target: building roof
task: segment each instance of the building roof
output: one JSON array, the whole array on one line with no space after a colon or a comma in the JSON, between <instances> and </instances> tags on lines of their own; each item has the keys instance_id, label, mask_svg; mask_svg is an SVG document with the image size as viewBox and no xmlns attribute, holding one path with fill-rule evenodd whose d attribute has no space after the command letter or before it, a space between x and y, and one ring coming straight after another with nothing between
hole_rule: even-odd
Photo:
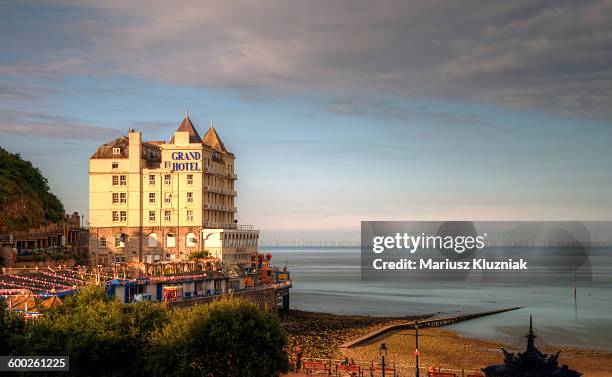
<instances>
[{"instance_id":1,"label":"building roof","mask_svg":"<svg viewBox=\"0 0 612 377\"><path fill-rule=\"evenodd\" d=\"M37 305L36 297L30 290L26 294L13 296L7 300L10 308L14 310L31 311L35 310Z\"/></svg>"},{"instance_id":2,"label":"building roof","mask_svg":"<svg viewBox=\"0 0 612 377\"><path fill-rule=\"evenodd\" d=\"M203 139L199 134L188 115L185 117L175 132L188 132L189 136L189 143L200 143L214 150L233 156L233 154L227 150L219 135L213 126L208 129ZM106 159L129 158L129 138L126 136L122 136L98 147L96 151L91 157L91 159ZM150 141L148 142L142 142L142 158L151 163L159 163L161 160L161 145L166 144L162 141ZM120 154L113 154L113 148L120 148ZM175 141L175 134L173 134L169 142L172 145Z\"/></svg>"},{"instance_id":3,"label":"building roof","mask_svg":"<svg viewBox=\"0 0 612 377\"><path fill-rule=\"evenodd\" d=\"M218 151L227 152L228 152L220 138L214 127L211 126L206 133L204 137L204 141L203 143Z\"/></svg>"},{"instance_id":4,"label":"building roof","mask_svg":"<svg viewBox=\"0 0 612 377\"><path fill-rule=\"evenodd\" d=\"M110 158L114 159L121 158L129 158L129 138L126 136L122 136L98 147L95 153L91 157L91 159L103 159ZM146 142L142 142L142 158L148 161L161 161L161 148L157 145ZM113 153L113 148L120 148L120 154L118 155Z\"/></svg>"},{"instance_id":5,"label":"building roof","mask_svg":"<svg viewBox=\"0 0 612 377\"><path fill-rule=\"evenodd\" d=\"M559 369L558 364L558 359L560 351L554 354L548 355L541 352L535 345L536 336L533 330L532 316L530 319L529 331L525 338L527 338L527 347L525 351L517 354L509 352L502 348L504 356L504 364L492 365L482 369L486 377L521 376L546 377L550 376L567 377L579 377L583 374L569 368L565 365Z\"/></svg>"},{"instance_id":6,"label":"building roof","mask_svg":"<svg viewBox=\"0 0 612 377\"><path fill-rule=\"evenodd\" d=\"M63 304L61 300L61 299L56 296L51 296L40 303L40 307L47 309L60 306Z\"/></svg>"},{"instance_id":7,"label":"building roof","mask_svg":"<svg viewBox=\"0 0 612 377\"><path fill-rule=\"evenodd\" d=\"M185 116L182 122L177 129L176 132L189 132L189 143L202 143L202 140L190 119L189 116ZM174 133L170 139L170 143L174 143Z\"/></svg>"},{"instance_id":8,"label":"building roof","mask_svg":"<svg viewBox=\"0 0 612 377\"><path fill-rule=\"evenodd\" d=\"M97 148L95 153L91 157L92 159L115 158L128 158L128 154L129 140L127 136L122 136L118 138L104 144ZM119 155L115 155L113 152L113 148L117 148L121 148L121 151Z\"/></svg>"}]
</instances>

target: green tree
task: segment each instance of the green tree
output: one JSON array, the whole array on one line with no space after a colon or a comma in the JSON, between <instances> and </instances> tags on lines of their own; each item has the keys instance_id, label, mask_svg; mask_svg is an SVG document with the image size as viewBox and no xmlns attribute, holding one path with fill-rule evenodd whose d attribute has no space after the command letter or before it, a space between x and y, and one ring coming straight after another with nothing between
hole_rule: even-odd
<instances>
[{"instance_id":1,"label":"green tree","mask_svg":"<svg viewBox=\"0 0 612 377\"><path fill-rule=\"evenodd\" d=\"M2 299L0 299L0 355L10 355L13 350L11 344L14 337L22 332L24 325L24 320L11 310L7 310L6 302Z\"/></svg>"},{"instance_id":2,"label":"green tree","mask_svg":"<svg viewBox=\"0 0 612 377\"><path fill-rule=\"evenodd\" d=\"M24 331L14 331L19 328L11 321L1 321L8 324L0 326L0 347L16 355L65 355L70 357L70 371L66 374L74 376L233 376L278 376L279 372L287 370L288 364L285 350L287 339L275 313L261 310L256 306L237 299L227 299L207 305L197 305L192 308L169 311L164 304L146 302L125 305L107 296L103 288L99 286L90 286L76 295L66 298L62 306L45 311L40 319L26 322ZM49 376L57 374L49 371Z\"/></svg>"},{"instance_id":3,"label":"green tree","mask_svg":"<svg viewBox=\"0 0 612 377\"><path fill-rule=\"evenodd\" d=\"M164 304L142 303L125 305L107 296L103 288L98 286L91 286L74 296L66 299L63 306L49 310L39 319L29 322L27 334L17 338L15 342L16 353L22 355L67 355L70 359L70 375L79 376L136 376L143 375L144 367L143 351L148 345L149 336L156 327L161 327L169 320L168 311Z\"/></svg>"},{"instance_id":4,"label":"green tree","mask_svg":"<svg viewBox=\"0 0 612 377\"><path fill-rule=\"evenodd\" d=\"M255 305L231 298L205 305L197 305L191 308L178 311L167 325L152 336L152 342L147 365L151 367L151 374L159 376L229 376L233 377L246 376L278 376L280 372L288 370L288 362L285 350L287 338L275 313L261 310Z\"/></svg>"}]
</instances>

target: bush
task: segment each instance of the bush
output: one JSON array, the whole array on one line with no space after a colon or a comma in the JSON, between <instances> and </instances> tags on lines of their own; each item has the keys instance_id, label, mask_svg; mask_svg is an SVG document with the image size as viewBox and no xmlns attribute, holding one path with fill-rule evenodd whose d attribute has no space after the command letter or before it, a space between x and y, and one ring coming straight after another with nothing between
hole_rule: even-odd
<instances>
[{"instance_id":1,"label":"bush","mask_svg":"<svg viewBox=\"0 0 612 377\"><path fill-rule=\"evenodd\" d=\"M285 350L287 339L275 314L267 311L262 311L256 306L237 299L226 299L207 305L198 305L191 308L178 311L166 327L154 333L147 365L151 366L151 374L159 376L262 376L278 376L280 371L288 371L288 362Z\"/></svg>"},{"instance_id":2,"label":"bush","mask_svg":"<svg viewBox=\"0 0 612 377\"><path fill-rule=\"evenodd\" d=\"M42 318L28 322L27 335L14 337L14 353L21 355L67 355L70 359L70 375L79 376L133 376L143 375L144 365L143 350L147 345L149 336L156 327L163 326L168 320L168 311L164 305L149 303L142 303L125 305L107 296L103 288L98 286L91 286L74 296L67 298L63 306L45 312Z\"/></svg>"},{"instance_id":3,"label":"bush","mask_svg":"<svg viewBox=\"0 0 612 377\"><path fill-rule=\"evenodd\" d=\"M197 251L199 252L195 252L189 255L189 258L190 260L208 258L209 256L209 252L207 251Z\"/></svg>"},{"instance_id":4,"label":"bush","mask_svg":"<svg viewBox=\"0 0 612 377\"><path fill-rule=\"evenodd\" d=\"M237 376L277 376L288 368L287 356L284 350L288 341L274 312L262 311L256 306L236 299L226 299L207 305L197 305L190 308L171 311L163 304L147 302L126 305L107 296L103 288L99 286L89 286L76 295L65 298L64 305L44 312L42 317L25 323L11 312L5 311L0 301L0 351L5 355L69 356L70 371L64 374L74 376ZM47 372L48 376L55 376L57 372ZM37 377L46 373L36 372Z\"/></svg>"}]
</instances>

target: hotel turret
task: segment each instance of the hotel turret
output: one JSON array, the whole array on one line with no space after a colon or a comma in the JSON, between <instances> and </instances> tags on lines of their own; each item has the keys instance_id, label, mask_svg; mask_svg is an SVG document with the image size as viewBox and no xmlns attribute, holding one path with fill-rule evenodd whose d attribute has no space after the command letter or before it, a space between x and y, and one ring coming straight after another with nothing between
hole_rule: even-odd
<instances>
[{"instance_id":1,"label":"hotel turret","mask_svg":"<svg viewBox=\"0 0 612 377\"><path fill-rule=\"evenodd\" d=\"M226 267L251 265L251 255L256 254L259 232L251 227L237 224L235 201L235 157L225 146L214 127L210 127L202 138L187 115L169 141L143 141L141 132L130 130L128 136L121 137L100 146L89 160L89 251L92 264L108 266L114 263L149 263L188 260L191 254L205 252L221 260Z\"/></svg>"}]
</instances>

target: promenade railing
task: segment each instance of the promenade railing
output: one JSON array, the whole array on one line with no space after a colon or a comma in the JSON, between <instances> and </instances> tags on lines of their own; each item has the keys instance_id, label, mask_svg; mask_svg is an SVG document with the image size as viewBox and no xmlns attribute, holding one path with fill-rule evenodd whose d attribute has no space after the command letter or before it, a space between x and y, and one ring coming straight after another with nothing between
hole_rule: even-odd
<instances>
[{"instance_id":1,"label":"promenade railing","mask_svg":"<svg viewBox=\"0 0 612 377\"><path fill-rule=\"evenodd\" d=\"M309 375L323 375L341 377L349 376L366 377L378 377L382 376L382 365L378 362L355 361L351 360L348 362L345 360L318 358L302 358L298 360L294 355L290 359L291 371L297 373ZM435 367L424 366L419 368L419 375L423 377L484 377L484 373L480 371L463 369ZM388 362L390 363L385 363L385 377L411 377L415 376L416 366L409 364Z\"/></svg>"}]
</instances>

